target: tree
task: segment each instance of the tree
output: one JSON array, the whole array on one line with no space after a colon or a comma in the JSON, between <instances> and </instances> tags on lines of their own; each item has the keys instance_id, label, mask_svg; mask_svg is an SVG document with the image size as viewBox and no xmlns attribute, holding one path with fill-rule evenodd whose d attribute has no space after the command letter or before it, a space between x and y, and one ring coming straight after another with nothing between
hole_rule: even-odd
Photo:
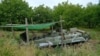
<instances>
[{"instance_id":1,"label":"tree","mask_svg":"<svg viewBox=\"0 0 100 56\"><path fill-rule=\"evenodd\" d=\"M0 4L0 24L14 23L26 23L24 21L25 17L30 18L32 13L33 13L32 10L31 6L30 8L28 4L28 3L22 0L2 0Z\"/></svg>"},{"instance_id":2,"label":"tree","mask_svg":"<svg viewBox=\"0 0 100 56\"><path fill-rule=\"evenodd\" d=\"M100 28L100 0L99 1L99 3L97 11L98 13L97 12L98 16L98 22L99 20L98 25L99 26L96 26Z\"/></svg>"},{"instance_id":3,"label":"tree","mask_svg":"<svg viewBox=\"0 0 100 56\"><path fill-rule=\"evenodd\" d=\"M83 17L84 15L83 20L85 24L84 25L90 28L94 28L99 24L99 20L98 16L99 18L98 13L99 9L98 11L98 5L94 5L91 3L90 2L84 10L84 14Z\"/></svg>"},{"instance_id":4,"label":"tree","mask_svg":"<svg viewBox=\"0 0 100 56\"><path fill-rule=\"evenodd\" d=\"M70 5L68 2L64 2L60 4L57 5L59 6L55 6L54 9L54 15L56 20L58 21L59 20L59 16L62 15L63 19L64 21L65 19L64 26L68 28L71 27L75 27L79 25L80 17L82 10L81 6L77 4L78 5L74 5L70 3Z\"/></svg>"},{"instance_id":5,"label":"tree","mask_svg":"<svg viewBox=\"0 0 100 56\"><path fill-rule=\"evenodd\" d=\"M49 7L42 5L39 6L34 8L34 14L33 19L35 23L41 23L52 22L53 17L52 14L52 9L49 8Z\"/></svg>"}]
</instances>

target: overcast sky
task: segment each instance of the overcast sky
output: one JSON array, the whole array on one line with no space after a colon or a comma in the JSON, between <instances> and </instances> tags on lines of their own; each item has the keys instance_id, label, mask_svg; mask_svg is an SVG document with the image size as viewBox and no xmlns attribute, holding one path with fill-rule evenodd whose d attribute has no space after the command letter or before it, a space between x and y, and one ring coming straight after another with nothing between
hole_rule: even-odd
<instances>
[{"instance_id":1,"label":"overcast sky","mask_svg":"<svg viewBox=\"0 0 100 56\"><path fill-rule=\"evenodd\" d=\"M54 7L52 6L58 5L56 4L60 3L64 1L68 1L66 0L26 0L26 2L28 2L30 6L34 7L33 8L42 4L43 4L52 8ZM79 4L85 6L88 4L86 3L92 2L93 4L97 4L99 0L67 0L70 2L74 4Z\"/></svg>"}]
</instances>

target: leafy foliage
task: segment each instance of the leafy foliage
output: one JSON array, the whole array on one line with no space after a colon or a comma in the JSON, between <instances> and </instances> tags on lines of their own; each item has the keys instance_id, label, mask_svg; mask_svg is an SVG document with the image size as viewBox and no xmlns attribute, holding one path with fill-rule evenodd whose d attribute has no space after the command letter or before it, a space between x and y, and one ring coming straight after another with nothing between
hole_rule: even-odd
<instances>
[{"instance_id":1,"label":"leafy foliage","mask_svg":"<svg viewBox=\"0 0 100 56\"><path fill-rule=\"evenodd\" d=\"M65 26L68 27L74 27L79 25L78 22L79 24L80 17L82 10L81 6L79 5L68 4L68 2L62 2L64 3L57 5L59 6L55 6L54 11L55 18L59 20L59 18L60 14L63 18L64 21L65 19Z\"/></svg>"},{"instance_id":2,"label":"leafy foliage","mask_svg":"<svg viewBox=\"0 0 100 56\"><path fill-rule=\"evenodd\" d=\"M36 23L40 23L51 22L53 17L52 13L53 13L51 8L50 10L50 8L46 6L46 8L44 5L40 5L40 6L34 8L34 14L33 18L35 22Z\"/></svg>"},{"instance_id":3,"label":"leafy foliage","mask_svg":"<svg viewBox=\"0 0 100 56\"><path fill-rule=\"evenodd\" d=\"M31 14L32 9L33 8L29 7L28 3L24 2L26 1L20 0L2 0L1 4L0 5L0 16L1 20L0 18L0 24L13 23L24 23L24 18L27 17L27 18L30 17L30 12Z\"/></svg>"},{"instance_id":4,"label":"leafy foliage","mask_svg":"<svg viewBox=\"0 0 100 56\"><path fill-rule=\"evenodd\" d=\"M60 16L62 16L62 19L65 21L63 25L64 25L64 28L75 27L81 27L96 28L100 28L100 4L96 4L88 3L87 7L84 7L78 4L76 5L66 2L59 3L59 4L52 9L46 6L42 5L39 6L34 8L33 10L32 7L29 7L28 3L23 0L2 0L0 4L0 25L2 25L11 23L15 24L13 23L18 24L22 24L26 23L24 22L25 20L23 19L28 18L29 23L43 23L55 21L59 21L60 20Z\"/></svg>"}]
</instances>

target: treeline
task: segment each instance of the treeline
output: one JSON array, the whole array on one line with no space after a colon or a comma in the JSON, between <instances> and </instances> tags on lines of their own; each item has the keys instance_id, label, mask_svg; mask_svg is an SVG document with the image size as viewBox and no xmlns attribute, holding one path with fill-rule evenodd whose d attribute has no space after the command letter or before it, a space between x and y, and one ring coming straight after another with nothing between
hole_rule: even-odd
<instances>
[{"instance_id":1,"label":"treeline","mask_svg":"<svg viewBox=\"0 0 100 56\"><path fill-rule=\"evenodd\" d=\"M60 20L60 16L62 16L63 21L64 20L63 24L65 28L74 27L81 27L96 28L100 28L100 5L98 1L98 4L94 4L90 3L87 4L87 7L84 7L78 4L76 5L73 4L68 2L69 1L63 2L61 3L56 6L55 5L53 9L50 8L50 7L42 5L39 6L34 8L33 10L32 7L29 7L28 3L23 0L1 0L0 5L0 25L11 24L11 23L14 24L24 24L25 18L28 18L28 22L31 24L43 23L50 22L58 21Z\"/></svg>"}]
</instances>

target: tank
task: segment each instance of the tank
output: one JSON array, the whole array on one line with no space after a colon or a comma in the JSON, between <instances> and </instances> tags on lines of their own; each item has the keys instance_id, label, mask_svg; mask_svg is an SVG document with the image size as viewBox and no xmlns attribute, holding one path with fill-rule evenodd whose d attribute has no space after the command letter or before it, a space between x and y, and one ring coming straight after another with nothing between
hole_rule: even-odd
<instances>
[{"instance_id":1,"label":"tank","mask_svg":"<svg viewBox=\"0 0 100 56\"><path fill-rule=\"evenodd\" d=\"M82 30L80 30L76 28L70 28L70 31L67 31L63 29L62 32L56 32L55 30L51 32L52 33L48 35L43 37L44 38L36 39L34 41L35 45L40 48L45 47L54 46L58 46L64 44L71 44L75 43L86 42L90 39L90 35L86 32Z\"/></svg>"}]
</instances>

